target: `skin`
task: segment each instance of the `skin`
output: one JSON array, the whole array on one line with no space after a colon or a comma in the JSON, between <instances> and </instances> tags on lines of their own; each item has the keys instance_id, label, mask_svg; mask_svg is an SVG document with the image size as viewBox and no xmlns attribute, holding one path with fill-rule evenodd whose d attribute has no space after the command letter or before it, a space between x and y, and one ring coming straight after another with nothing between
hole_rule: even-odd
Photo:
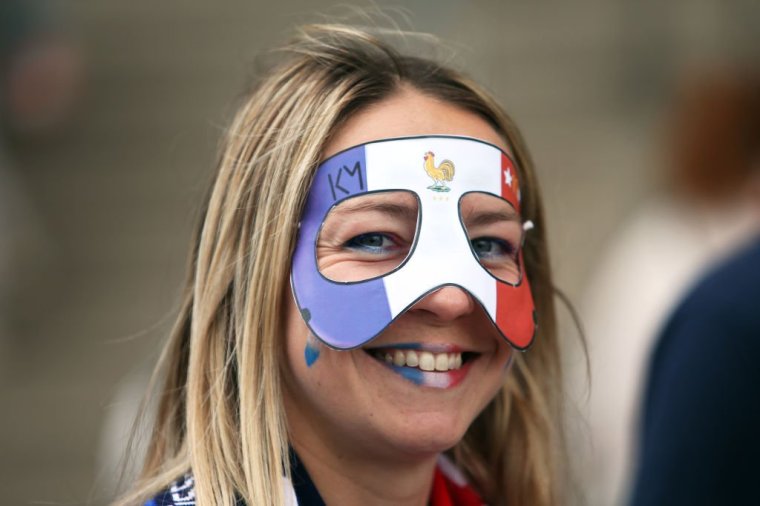
<instances>
[{"instance_id":1,"label":"skin","mask_svg":"<svg viewBox=\"0 0 760 506\"><path fill-rule=\"evenodd\" d=\"M401 376L363 350L335 351L320 344L319 360L308 366L303 358L309 334L289 292L287 298L284 400L291 442L326 502L331 505L427 505L436 460L439 454L458 443L472 422L502 386L512 350L498 334L479 305L465 292L455 287L446 287L429 295L400 317L366 347L387 346L396 343L419 343L424 346L446 345L477 353L464 379L453 388L439 389L416 385ZM383 138L428 134L464 135L485 140L508 150L506 142L481 118L458 107L424 95L415 90L403 88L395 95L354 115L336 134L325 150L324 158L353 145Z\"/></svg>"}]
</instances>

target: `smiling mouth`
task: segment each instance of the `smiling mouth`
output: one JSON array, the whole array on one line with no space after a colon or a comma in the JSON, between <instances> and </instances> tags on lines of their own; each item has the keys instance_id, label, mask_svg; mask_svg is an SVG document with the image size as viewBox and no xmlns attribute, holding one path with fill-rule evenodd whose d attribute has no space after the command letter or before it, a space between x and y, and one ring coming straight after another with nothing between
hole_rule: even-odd
<instances>
[{"instance_id":1,"label":"smiling mouth","mask_svg":"<svg viewBox=\"0 0 760 506\"><path fill-rule=\"evenodd\" d=\"M441 352L437 353L429 351L410 349L388 348L364 349L364 351L377 360L384 363L398 367L404 367L416 369L427 372L445 372L458 370L478 355L477 353L469 352Z\"/></svg>"}]
</instances>

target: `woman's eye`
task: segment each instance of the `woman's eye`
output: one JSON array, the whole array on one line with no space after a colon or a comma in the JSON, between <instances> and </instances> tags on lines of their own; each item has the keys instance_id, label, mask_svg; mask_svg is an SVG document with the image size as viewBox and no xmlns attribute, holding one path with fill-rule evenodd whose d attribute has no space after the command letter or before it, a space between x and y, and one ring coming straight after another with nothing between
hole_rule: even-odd
<instances>
[{"instance_id":1,"label":"woman's eye","mask_svg":"<svg viewBox=\"0 0 760 506\"><path fill-rule=\"evenodd\" d=\"M388 235L380 233L366 233L354 237L347 241L344 246L349 249L362 251L377 254L390 252L397 249L397 245Z\"/></svg>"},{"instance_id":2,"label":"woman's eye","mask_svg":"<svg viewBox=\"0 0 760 506\"><path fill-rule=\"evenodd\" d=\"M512 259L515 257L515 249L509 242L499 239L487 237L480 238L477 238L470 241L474 251L479 258L485 260L497 260L502 257Z\"/></svg>"}]
</instances>

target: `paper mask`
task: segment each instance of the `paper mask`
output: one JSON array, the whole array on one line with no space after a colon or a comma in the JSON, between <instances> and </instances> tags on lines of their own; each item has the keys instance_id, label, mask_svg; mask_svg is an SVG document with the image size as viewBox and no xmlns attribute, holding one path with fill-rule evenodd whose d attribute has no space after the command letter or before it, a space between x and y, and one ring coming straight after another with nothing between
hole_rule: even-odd
<instances>
[{"instance_id":1,"label":"paper mask","mask_svg":"<svg viewBox=\"0 0 760 506\"><path fill-rule=\"evenodd\" d=\"M521 247L526 227L520 215L520 191L516 167L510 156L492 144L470 138L438 135L380 140L349 148L323 161L317 169L300 224L292 265L291 282L296 302L311 332L330 347L343 350L365 345L424 296L445 286L458 286L476 300L505 339L515 348L525 349L532 343L536 325L533 299L525 273Z\"/></svg>"}]
</instances>

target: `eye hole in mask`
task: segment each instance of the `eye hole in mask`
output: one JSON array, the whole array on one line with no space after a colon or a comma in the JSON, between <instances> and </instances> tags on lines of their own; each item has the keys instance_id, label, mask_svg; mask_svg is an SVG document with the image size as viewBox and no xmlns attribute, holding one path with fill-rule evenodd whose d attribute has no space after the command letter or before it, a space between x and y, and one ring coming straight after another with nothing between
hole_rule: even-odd
<instances>
[{"instance_id":1,"label":"eye hole in mask","mask_svg":"<svg viewBox=\"0 0 760 506\"><path fill-rule=\"evenodd\" d=\"M523 243L524 231L520 216L509 202L492 194L481 192L470 192L463 195L459 202L460 219L467 235L473 255L483 268L497 279L516 286L521 280L522 273L520 268L519 255Z\"/></svg>"},{"instance_id":2,"label":"eye hole in mask","mask_svg":"<svg viewBox=\"0 0 760 506\"><path fill-rule=\"evenodd\" d=\"M412 191L378 191L347 198L331 208L322 224L316 244L317 265L321 274L329 280L342 283L361 282L386 275L402 266L410 255L418 234L420 209L418 198Z\"/></svg>"},{"instance_id":3,"label":"eye hole in mask","mask_svg":"<svg viewBox=\"0 0 760 506\"><path fill-rule=\"evenodd\" d=\"M340 202L329 211L321 227L316 247L317 262L321 275L332 281L342 283L362 282L384 276L402 267L413 251L419 229L420 207L417 195L410 191L379 191L351 197ZM508 201L486 192L470 192L463 195L459 202L459 216L473 255L483 268L497 279L516 286L521 280L519 253L523 240L524 231L518 214Z\"/></svg>"}]
</instances>

